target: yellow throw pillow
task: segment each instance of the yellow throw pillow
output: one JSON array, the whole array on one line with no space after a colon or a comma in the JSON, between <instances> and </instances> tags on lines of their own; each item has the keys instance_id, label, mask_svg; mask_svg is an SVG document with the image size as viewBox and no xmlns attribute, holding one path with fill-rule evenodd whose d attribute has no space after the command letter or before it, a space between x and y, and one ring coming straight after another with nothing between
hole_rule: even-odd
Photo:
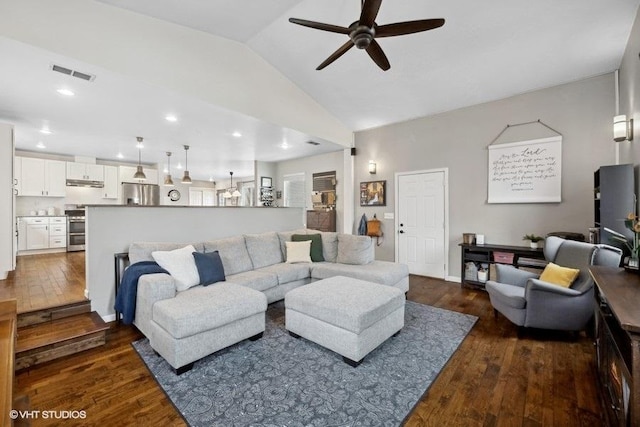
<instances>
[{"instance_id":1,"label":"yellow throw pillow","mask_svg":"<svg viewBox=\"0 0 640 427\"><path fill-rule=\"evenodd\" d=\"M545 268L540 277L540 280L546 282L561 286L567 288L569 288L574 281L578 276L581 270L575 269L563 267L550 262Z\"/></svg>"}]
</instances>

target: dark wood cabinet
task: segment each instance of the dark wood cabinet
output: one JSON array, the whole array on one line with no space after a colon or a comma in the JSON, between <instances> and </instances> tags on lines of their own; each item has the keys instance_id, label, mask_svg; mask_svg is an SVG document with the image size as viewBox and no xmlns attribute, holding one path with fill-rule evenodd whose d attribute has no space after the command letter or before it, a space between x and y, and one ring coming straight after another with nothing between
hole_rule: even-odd
<instances>
[{"instance_id":1,"label":"dark wood cabinet","mask_svg":"<svg viewBox=\"0 0 640 427\"><path fill-rule=\"evenodd\" d=\"M626 272L624 269L598 266L594 266L589 269L596 284L595 293L596 304L595 317L595 327L596 363L601 397L609 426L640 426L640 309L640 274Z\"/></svg>"},{"instance_id":2,"label":"dark wood cabinet","mask_svg":"<svg viewBox=\"0 0 640 427\"><path fill-rule=\"evenodd\" d=\"M321 231L330 232L336 232L336 211L334 210L323 211L315 210L307 210L307 228Z\"/></svg>"},{"instance_id":3,"label":"dark wood cabinet","mask_svg":"<svg viewBox=\"0 0 640 427\"><path fill-rule=\"evenodd\" d=\"M504 245L496 245L488 244L480 245L461 243L461 281L463 287L477 288L484 289L485 281L491 279L490 269L487 269L487 275L486 280L479 280L478 276L473 276L467 269L469 263L476 265L484 265L489 266L497 263L529 268L542 269L546 266L543 250L541 248L533 249L529 247L525 247Z\"/></svg>"}]
</instances>

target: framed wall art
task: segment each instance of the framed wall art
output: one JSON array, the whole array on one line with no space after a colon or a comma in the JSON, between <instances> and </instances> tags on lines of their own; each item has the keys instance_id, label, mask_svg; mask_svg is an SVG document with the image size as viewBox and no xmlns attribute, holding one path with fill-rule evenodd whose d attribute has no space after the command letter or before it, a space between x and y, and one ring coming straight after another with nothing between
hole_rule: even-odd
<instances>
[{"instance_id":1,"label":"framed wall art","mask_svg":"<svg viewBox=\"0 0 640 427\"><path fill-rule=\"evenodd\" d=\"M262 178L261 176L261 181L260 186L263 187L272 187L272 178L270 177L263 176Z\"/></svg>"},{"instance_id":2,"label":"framed wall art","mask_svg":"<svg viewBox=\"0 0 640 427\"><path fill-rule=\"evenodd\" d=\"M371 181L367 182L360 182L360 206L386 206L386 181Z\"/></svg>"}]
</instances>

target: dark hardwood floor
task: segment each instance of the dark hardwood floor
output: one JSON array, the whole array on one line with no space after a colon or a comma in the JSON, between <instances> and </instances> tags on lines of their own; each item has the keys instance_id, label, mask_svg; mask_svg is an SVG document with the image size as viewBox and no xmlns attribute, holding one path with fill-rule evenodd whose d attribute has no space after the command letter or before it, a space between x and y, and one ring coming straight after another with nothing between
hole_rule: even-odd
<instances>
[{"instance_id":1,"label":"dark hardwood floor","mask_svg":"<svg viewBox=\"0 0 640 427\"><path fill-rule=\"evenodd\" d=\"M601 410L596 387L592 340L583 334L579 336L545 331L526 331L518 338L518 329L502 316L495 318L486 292L463 289L457 284L412 275L409 300L479 316L479 321L407 419L406 426L602 426ZM63 425L119 425L185 425L181 417L164 394L129 343L142 337L135 328L111 323L106 346L30 368L16 374L16 393L29 395L32 410L86 411L86 419L66 421ZM32 425L60 425L59 420L34 419Z\"/></svg>"}]
</instances>

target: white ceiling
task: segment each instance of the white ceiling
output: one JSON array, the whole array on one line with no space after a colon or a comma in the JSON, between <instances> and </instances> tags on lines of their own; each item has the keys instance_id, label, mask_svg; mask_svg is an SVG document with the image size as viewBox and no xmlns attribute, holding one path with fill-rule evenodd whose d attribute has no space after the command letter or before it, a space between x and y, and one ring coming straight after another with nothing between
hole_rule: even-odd
<instances>
[{"instance_id":1,"label":"white ceiling","mask_svg":"<svg viewBox=\"0 0 640 427\"><path fill-rule=\"evenodd\" d=\"M321 72L314 68L347 40L346 36L293 25L287 21L290 16L345 26L358 19L360 2L356 0L98 0L104 3L245 43L350 128L356 131L459 108L613 71L618 68L640 0L521 0L459 1L410 0L383 2L376 22L381 25L406 20L446 18L443 28L416 34L378 40L392 65L390 71L382 72L365 53L354 48ZM112 72L5 38L0 38L0 118L16 123L18 149L34 150L38 140L47 145L46 152L82 155L114 160L120 151L129 162L138 160L132 134L145 137L144 162L163 162L164 151L173 151L172 166L185 161L181 145L190 144L189 167L192 176L199 179L223 178L233 169L235 177L253 174L253 160L276 161L337 150L343 147L290 129L285 129L140 81L124 78ZM88 83L47 70L51 62L98 75L96 81ZM63 99L54 89L67 84L77 93L72 99ZM45 136L37 132L47 120L54 134ZM171 113L178 117L178 123L167 123L162 117ZM309 139L322 142L318 147L305 144ZM237 130L244 134L240 139L230 135ZM290 149L278 147L286 139Z\"/></svg>"}]
</instances>

